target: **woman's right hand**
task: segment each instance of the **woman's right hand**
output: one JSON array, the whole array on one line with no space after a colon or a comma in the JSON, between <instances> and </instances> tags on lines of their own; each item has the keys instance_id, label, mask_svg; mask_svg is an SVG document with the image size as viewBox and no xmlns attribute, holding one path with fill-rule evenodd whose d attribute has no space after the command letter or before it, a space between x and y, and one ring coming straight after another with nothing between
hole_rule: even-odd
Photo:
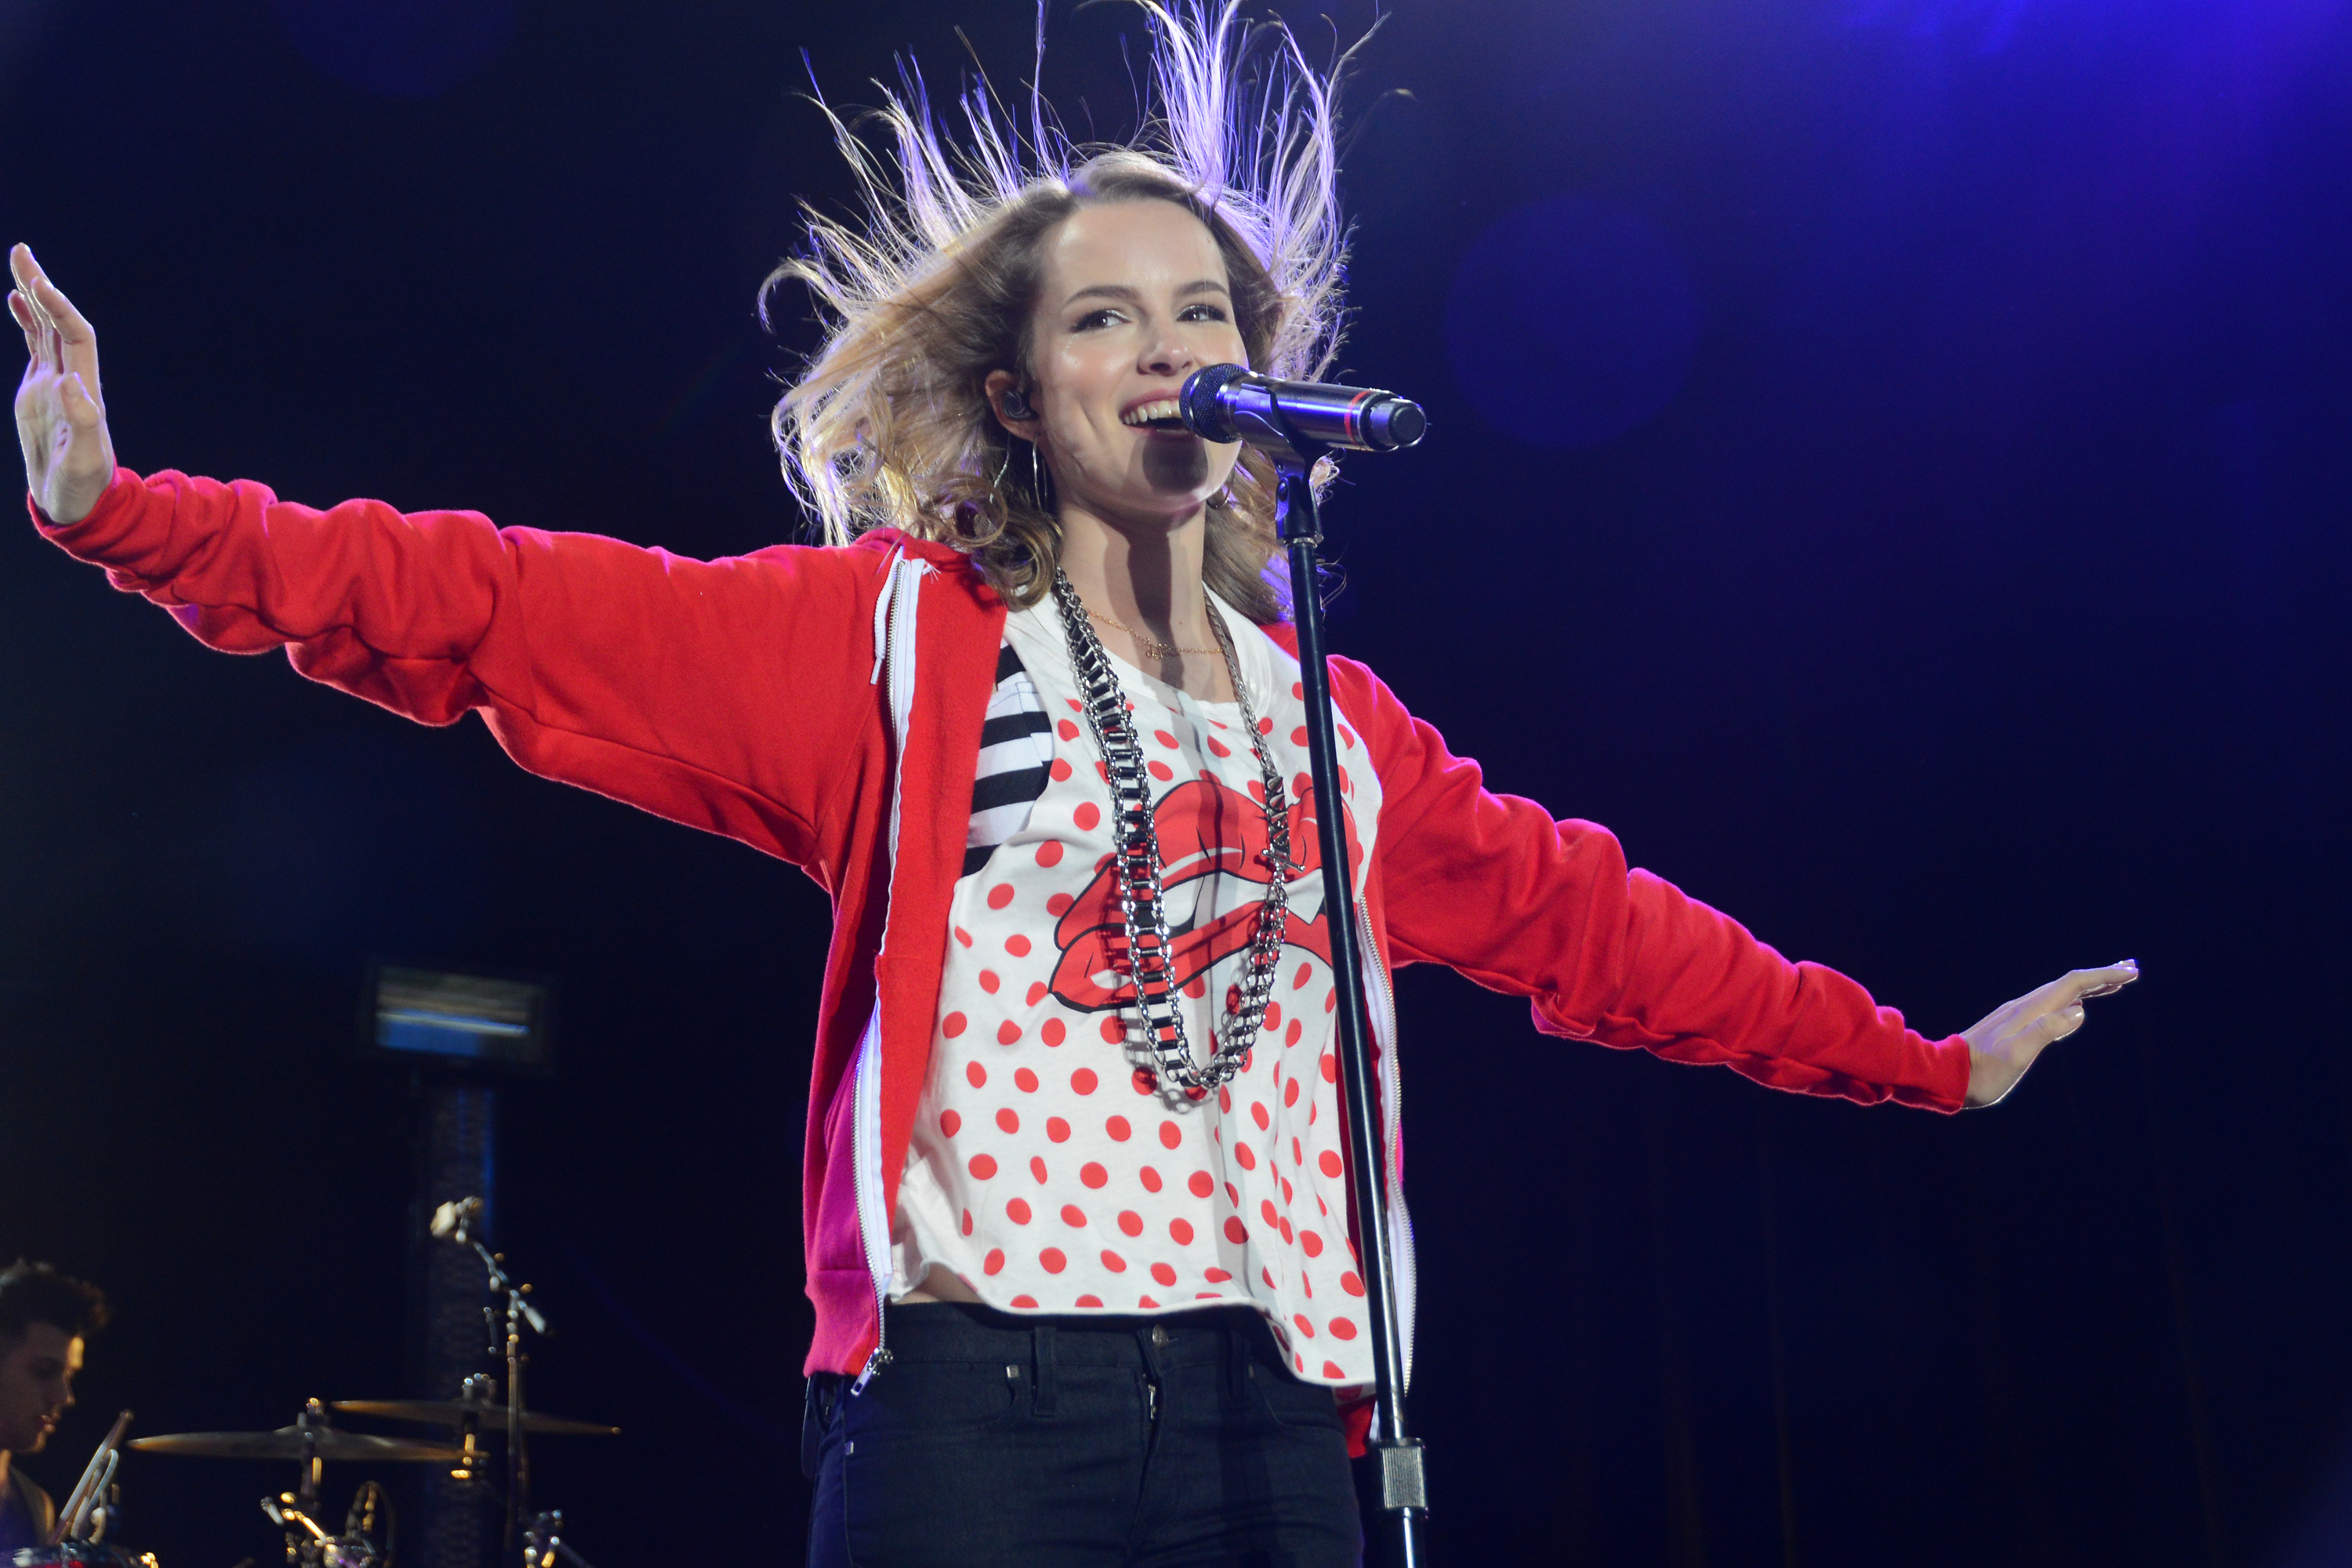
<instances>
[{"instance_id":1,"label":"woman's right hand","mask_svg":"<svg viewBox=\"0 0 2352 1568\"><path fill-rule=\"evenodd\" d=\"M58 525L78 522L93 509L112 480L115 464L102 402L94 329L40 269L28 247L19 243L8 255L15 289L8 297L9 310L25 334L29 360L16 398L16 414L30 493L45 517Z\"/></svg>"}]
</instances>

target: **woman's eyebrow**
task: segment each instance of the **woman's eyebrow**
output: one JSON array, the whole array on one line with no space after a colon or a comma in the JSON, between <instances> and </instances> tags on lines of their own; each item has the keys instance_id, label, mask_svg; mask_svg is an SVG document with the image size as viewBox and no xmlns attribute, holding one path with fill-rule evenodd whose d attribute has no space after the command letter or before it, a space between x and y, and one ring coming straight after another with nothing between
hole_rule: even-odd
<instances>
[{"instance_id":1,"label":"woman's eyebrow","mask_svg":"<svg viewBox=\"0 0 2352 1568\"><path fill-rule=\"evenodd\" d=\"M1141 292L1126 285L1093 284L1077 289L1065 300L1065 308L1085 299L1096 297L1107 298L1139 305L1142 301ZM1225 294L1230 292L1224 282L1213 279L1201 279L1181 286L1175 290L1175 296L1180 299L1208 292Z\"/></svg>"}]
</instances>

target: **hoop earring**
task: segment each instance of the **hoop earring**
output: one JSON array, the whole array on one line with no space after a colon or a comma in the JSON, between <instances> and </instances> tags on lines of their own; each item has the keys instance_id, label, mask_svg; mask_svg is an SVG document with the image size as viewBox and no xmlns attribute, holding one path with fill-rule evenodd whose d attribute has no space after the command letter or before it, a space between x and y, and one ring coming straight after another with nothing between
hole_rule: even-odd
<instances>
[{"instance_id":1,"label":"hoop earring","mask_svg":"<svg viewBox=\"0 0 2352 1568\"><path fill-rule=\"evenodd\" d=\"M1030 461L1032 471L1032 499L1039 510L1050 513L1052 510L1049 498L1047 472L1042 464L1036 444L1033 441L1031 445Z\"/></svg>"}]
</instances>

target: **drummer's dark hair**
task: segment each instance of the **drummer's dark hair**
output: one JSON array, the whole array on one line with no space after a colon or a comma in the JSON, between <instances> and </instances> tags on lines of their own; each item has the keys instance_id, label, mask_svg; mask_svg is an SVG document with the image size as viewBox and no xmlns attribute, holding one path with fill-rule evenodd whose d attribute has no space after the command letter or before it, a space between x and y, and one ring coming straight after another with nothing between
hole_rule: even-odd
<instances>
[{"instance_id":1,"label":"drummer's dark hair","mask_svg":"<svg viewBox=\"0 0 2352 1568\"><path fill-rule=\"evenodd\" d=\"M34 1323L48 1323L73 1338L86 1337L105 1327L110 1315L103 1292L89 1283L57 1271L47 1264L20 1259L0 1272L0 1350L13 1349Z\"/></svg>"}]
</instances>

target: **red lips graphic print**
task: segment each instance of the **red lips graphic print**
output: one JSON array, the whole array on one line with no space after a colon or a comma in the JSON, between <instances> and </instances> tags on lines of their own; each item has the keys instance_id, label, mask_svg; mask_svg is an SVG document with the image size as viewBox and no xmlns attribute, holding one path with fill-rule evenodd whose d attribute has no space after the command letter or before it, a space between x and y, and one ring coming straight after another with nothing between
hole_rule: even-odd
<instances>
[{"instance_id":1,"label":"red lips graphic print","mask_svg":"<svg viewBox=\"0 0 2352 1568\"><path fill-rule=\"evenodd\" d=\"M1163 883L1175 984L1190 986L1218 962L1248 947L1270 871L1265 856L1270 839L1257 783L1247 796L1203 775L1171 788L1155 805L1154 818L1164 864ZM1053 995L1074 1011L1108 1011L1134 999L1124 954L1127 938L1108 858L1055 926L1061 956L1051 983ZM1292 859L1300 869L1290 880L1285 941L1330 963L1328 933L1322 905L1318 831L1311 784L1290 805L1287 815ZM1361 851L1350 819L1346 823L1351 871L1361 862ZM1230 890L1247 896L1211 900L1208 895ZM1218 905L1223 911L1203 919L1204 910Z\"/></svg>"}]
</instances>

